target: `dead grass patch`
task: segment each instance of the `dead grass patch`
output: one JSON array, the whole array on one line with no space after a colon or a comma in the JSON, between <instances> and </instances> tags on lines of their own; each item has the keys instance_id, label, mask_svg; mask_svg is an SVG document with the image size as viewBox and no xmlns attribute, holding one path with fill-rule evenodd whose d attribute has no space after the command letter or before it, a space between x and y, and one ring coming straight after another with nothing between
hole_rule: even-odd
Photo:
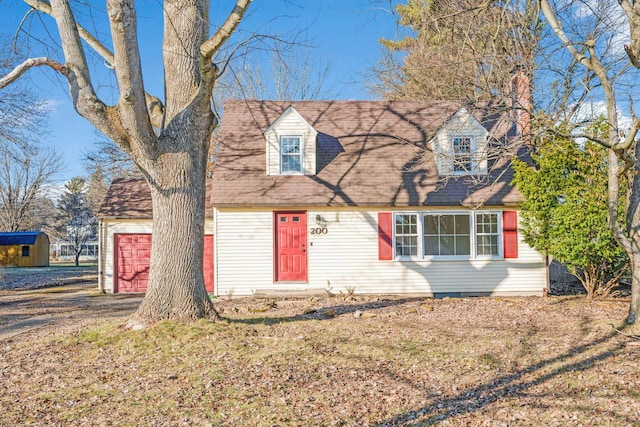
<instances>
[{"instance_id":1,"label":"dead grass patch","mask_svg":"<svg viewBox=\"0 0 640 427\"><path fill-rule=\"evenodd\" d=\"M227 321L214 323L203 321L190 325L163 322L140 332L124 330L121 322L108 321L97 327L76 326L27 334L2 343L0 405L4 410L0 417L3 425L129 425L152 426L208 425L219 426L299 426L536 425L631 426L640 424L640 380L636 374L640 349L634 341L613 331L610 324L624 318L628 302L617 300L593 303L571 298L483 298L442 300L350 298L260 302L252 300L215 301ZM354 317L357 311L375 314L375 317ZM324 314L329 308L335 311L331 317ZM427 303L433 310L419 309ZM638 333L633 327L624 332Z\"/></svg>"}]
</instances>

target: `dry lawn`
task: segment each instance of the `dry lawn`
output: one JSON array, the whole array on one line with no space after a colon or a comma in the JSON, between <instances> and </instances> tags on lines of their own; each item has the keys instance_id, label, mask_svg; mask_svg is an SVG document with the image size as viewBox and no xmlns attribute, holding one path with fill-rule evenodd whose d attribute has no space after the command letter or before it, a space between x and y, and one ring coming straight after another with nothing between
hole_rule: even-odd
<instances>
[{"instance_id":1,"label":"dry lawn","mask_svg":"<svg viewBox=\"0 0 640 427\"><path fill-rule=\"evenodd\" d=\"M265 301L245 299L215 301L227 321L214 323L203 321L190 325L163 323L138 333L122 329L122 318L68 322L27 332L0 342L0 425L81 426L408 426L435 425L472 426L640 426L640 342L612 330L625 317L628 301L623 299L587 303L583 297L446 299L442 300L357 297L310 300ZM640 330L631 328L624 333L637 334Z\"/></svg>"}]
</instances>

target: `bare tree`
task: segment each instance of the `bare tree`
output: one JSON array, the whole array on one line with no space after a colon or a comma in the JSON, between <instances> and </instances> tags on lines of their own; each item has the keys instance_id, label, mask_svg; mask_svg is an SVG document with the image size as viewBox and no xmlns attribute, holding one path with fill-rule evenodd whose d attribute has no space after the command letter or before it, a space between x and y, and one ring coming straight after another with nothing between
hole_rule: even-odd
<instances>
[{"instance_id":1,"label":"bare tree","mask_svg":"<svg viewBox=\"0 0 640 427\"><path fill-rule=\"evenodd\" d=\"M225 99L297 100L324 99L333 99L337 94L335 88L328 80L332 64L328 63L321 66L314 64L312 53L314 48L298 44L291 45L276 41L266 56L258 51L249 52L239 60L231 63L218 83L215 97L218 105L222 105ZM263 63L268 63L270 67L264 68Z\"/></svg>"},{"instance_id":2,"label":"bare tree","mask_svg":"<svg viewBox=\"0 0 640 427\"><path fill-rule=\"evenodd\" d=\"M244 16L251 0L237 0L224 22L210 35L210 2L203 0L184 0L166 1L162 6L164 25L162 46L165 94L163 101L147 92L144 86L137 29L136 7L133 0L107 0L107 16L111 31L112 52L78 23L69 0L25 0L31 7L54 18L58 29L65 63L60 63L49 58L33 58L22 63L0 81L0 88L7 86L32 66L47 65L66 78L75 109L107 137L118 144L134 160L149 184L152 198L154 235L147 294L129 323L130 327L137 328L162 319L192 321L198 318L217 315L204 286L203 269L205 182L207 156L211 137L217 123L211 109L211 97L219 70L214 61L214 56L230 37ZM114 70L119 97L116 105L108 105L96 95L85 50L88 45L97 51Z\"/></svg>"},{"instance_id":3,"label":"bare tree","mask_svg":"<svg viewBox=\"0 0 640 427\"><path fill-rule=\"evenodd\" d=\"M89 241L96 238L97 234L97 220L91 208L87 203L85 191L86 183L83 177L75 177L65 184L65 191L58 200L57 209L57 218L56 235L67 242L74 253L75 266L79 266L79 259L83 249Z\"/></svg>"},{"instance_id":4,"label":"bare tree","mask_svg":"<svg viewBox=\"0 0 640 427\"><path fill-rule=\"evenodd\" d=\"M103 175L106 182L110 182L117 178L137 176L141 178L142 174L129 155L122 150L117 144L104 136L100 135L93 145L91 150L84 153L84 165L88 175L96 173Z\"/></svg>"},{"instance_id":5,"label":"bare tree","mask_svg":"<svg viewBox=\"0 0 640 427\"><path fill-rule=\"evenodd\" d=\"M617 5L607 1L573 2L551 2L547 0L540 0L542 12L564 49L570 54L573 64L584 69L588 78L582 80L583 92L591 98L580 97L605 106L597 114L604 116L609 130L604 138L598 138L588 133L580 132L584 127L580 120L568 120L576 125L573 133L597 142L608 148L608 212L609 224L616 240L625 250L630 260L632 272L632 297L626 323L636 323L640 306L640 202L640 145L637 140L640 121L634 114L633 100L638 94L634 83L638 78L639 63L637 57L640 52L640 3L627 0L619 0ZM630 125L623 125L620 120L623 110L620 103L623 93L629 97ZM622 46L626 38L623 29L629 29L631 44ZM628 179L627 189L620 186L623 175ZM575 116L579 109L574 108L569 110ZM567 85L572 91L576 88L572 85ZM621 210L621 199L625 205Z\"/></svg>"},{"instance_id":6,"label":"bare tree","mask_svg":"<svg viewBox=\"0 0 640 427\"><path fill-rule=\"evenodd\" d=\"M0 149L0 228L5 231L18 231L32 229L35 218L32 216L37 209L36 203L39 203L39 198L44 185L50 182L53 176L60 171L62 166L60 158L53 149L39 148L35 146L22 144L22 146L3 145Z\"/></svg>"},{"instance_id":7,"label":"bare tree","mask_svg":"<svg viewBox=\"0 0 640 427\"><path fill-rule=\"evenodd\" d=\"M41 133L46 121L47 115L46 102L39 97L27 84L17 84L4 90L0 99L0 143L21 145L28 141L32 141ZM12 69L18 61L19 56L16 49L11 48L14 46L9 37L0 35L0 75L4 75Z\"/></svg>"}]
</instances>

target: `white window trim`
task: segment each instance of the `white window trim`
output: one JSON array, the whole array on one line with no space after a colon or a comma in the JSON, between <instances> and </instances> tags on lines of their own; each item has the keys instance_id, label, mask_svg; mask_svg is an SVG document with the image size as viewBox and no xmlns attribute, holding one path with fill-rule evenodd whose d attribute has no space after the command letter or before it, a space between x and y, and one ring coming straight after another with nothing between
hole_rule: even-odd
<instances>
[{"instance_id":1,"label":"white window trim","mask_svg":"<svg viewBox=\"0 0 640 427\"><path fill-rule=\"evenodd\" d=\"M393 240L392 238L393 258L396 261L449 261L472 260L504 260L503 241L502 211L489 210L475 211L469 211L451 210L441 211L437 210L435 211L393 211L392 220ZM424 251L424 224L423 217L426 215L454 215L468 215L470 218L470 255L449 255L445 256L437 255L423 255ZM396 241L395 218L397 214L410 215L418 215L418 256L398 256L396 253ZM498 239L498 255L477 255L477 241L476 214L495 214L497 219Z\"/></svg>"},{"instance_id":2,"label":"white window trim","mask_svg":"<svg viewBox=\"0 0 640 427\"><path fill-rule=\"evenodd\" d=\"M304 135L296 134L278 135L278 154L279 170L279 174L287 176L290 175L305 175L304 156L304 146L305 144ZM286 171L286 172L282 170L283 159L282 144L284 138L298 138L300 142L300 171Z\"/></svg>"},{"instance_id":3,"label":"white window trim","mask_svg":"<svg viewBox=\"0 0 640 427\"><path fill-rule=\"evenodd\" d=\"M476 139L474 135L466 134L453 134L450 139L451 170L451 175L472 175L477 174L478 165L477 156L477 148L475 139ZM469 171L463 170L457 171L455 170L456 160L456 155L454 147L454 138L470 138L470 154L469 152L471 166Z\"/></svg>"}]
</instances>

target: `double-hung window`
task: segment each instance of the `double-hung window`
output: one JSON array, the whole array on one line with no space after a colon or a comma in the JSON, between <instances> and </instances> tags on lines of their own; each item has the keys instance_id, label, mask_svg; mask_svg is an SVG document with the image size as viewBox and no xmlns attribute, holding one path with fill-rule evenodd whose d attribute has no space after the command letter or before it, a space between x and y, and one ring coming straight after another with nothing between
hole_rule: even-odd
<instances>
[{"instance_id":1,"label":"double-hung window","mask_svg":"<svg viewBox=\"0 0 640 427\"><path fill-rule=\"evenodd\" d=\"M418 229L418 215L409 213L405 214L399 214L401 213L395 215L395 239L396 256L401 257L414 257L418 255L418 242L419 238Z\"/></svg>"},{"instance_id":2,"label":"double-hung window","mask_svg":"<svg viewBox=\"0 0 640 427\"><path fill-rule=\"evenodd\" d=\"M500 215L494 212L480 212L476 213L462 212L403 212L394 214L394 231L395 255L396 259L464 259L494 257L501 256Z\"/></svg>"},{"instance_id":3,"label":"double-hung window","mask_svg":"<svg viewBox=\"0 0 640 427\"><path fill-rule=\"evenodd\" d=\"M282 136L280 139L280 169L282 174L295 174L302 173L302 138L299 136Z\"/></svg>"},{"instance_id":4,"label":"double-hung window","mask_svg":"<svg viewBox=\"0 0 640 427\"><path fill-rule=\"evenodd\" d=\"M471 173L472 169L472 145L473 141L471 136L455 136L452 141L453 153L453 171L456 173Z\"/></svg>"},{"instance_id":5,"label":"double-hung window","mask_svg":"<svg viewBox=\"0 0 640 427\"><path fill-rule=\"evenodd\" d=\"M499 255L499 238L498 215L494 213L478 213L475 215L476 229L476 252L478 256L492 256Z\"/></svg>"}]
</instances>

